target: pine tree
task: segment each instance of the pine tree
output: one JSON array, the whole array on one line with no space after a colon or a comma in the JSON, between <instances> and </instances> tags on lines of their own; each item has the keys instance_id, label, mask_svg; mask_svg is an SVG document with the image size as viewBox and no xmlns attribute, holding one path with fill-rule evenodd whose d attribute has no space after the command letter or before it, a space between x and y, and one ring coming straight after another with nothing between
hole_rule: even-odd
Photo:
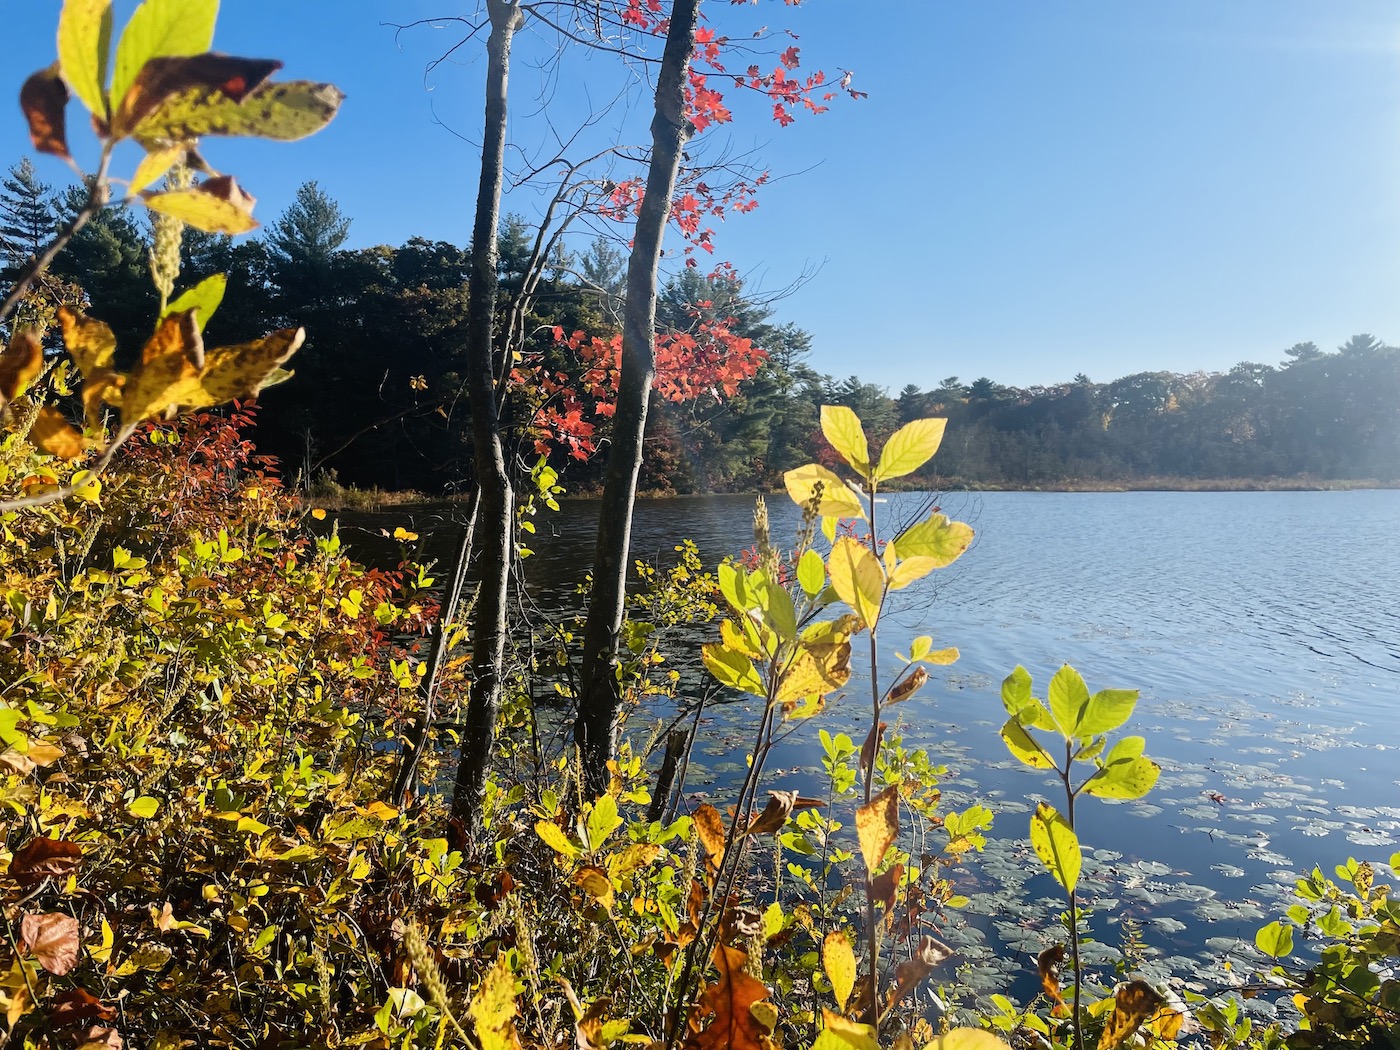
<instances>
[{"instance_id":1,"label":"pine tree","mask_svg":"<svg viewBox=\"0 0 1400 1050\"><path fill-rule=\"evenodd\" d=\"M14 272L32 256L38 255L54 236L57 220L52 188L38 179L36 171L29 159L25 158L11 168L7 176L0 183L0 263L5 277L11 279Z\"/></svg>"}]
</instances>

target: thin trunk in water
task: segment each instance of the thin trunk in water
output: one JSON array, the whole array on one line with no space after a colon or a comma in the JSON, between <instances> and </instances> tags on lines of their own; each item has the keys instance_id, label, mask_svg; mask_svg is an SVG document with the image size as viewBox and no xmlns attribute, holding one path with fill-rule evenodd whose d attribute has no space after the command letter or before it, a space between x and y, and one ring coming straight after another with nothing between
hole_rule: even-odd
<instances>
[{"instance_id":1,"label":"thin trunk in water","mask_svg":"<svg viewBox=\"0 0 1400 1050\"><path fill-rule=\"evenodd\" d=\"M507 472L496 407L493 326L497 294L497 233L503 180L509 62L513 33L524 21L517 2L486 0L493 29L488 44L485 126L479 187L473 232L465 368L472 422L477 482L479 489L475 544L479 581L473 624L473 675L451 810L471 835L480 830L486 782L503 683L507 601L512 545L513 494Z\"/></svg>"},{"instance_id":2,"label":"thin trunk in water","mask_svg":"<svg viewBox=\"0 0 1400 1050\"><path fill-rule=\"evenodd\" d=\"M603 794L609 781L606 764L615 754L620 700L615 649L623 618L632 515L641 460L649 394L655 377L654 340L659 259L683 148L694 131L685 114L684 89L694 45L700 0L674 0L659 77L652 125L653 145L645 194L638 218L628 270L621 373L599 521L592 590L585 629L575 741L580 751L585 792L590 798Z\"/></svg>"}]
</instances>

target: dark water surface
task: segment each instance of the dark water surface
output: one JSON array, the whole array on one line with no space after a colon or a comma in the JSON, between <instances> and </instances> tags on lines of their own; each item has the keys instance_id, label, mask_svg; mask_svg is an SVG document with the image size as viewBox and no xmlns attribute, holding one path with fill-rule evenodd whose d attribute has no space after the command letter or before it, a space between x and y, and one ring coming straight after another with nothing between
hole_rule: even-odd
<instances>
[{"instance_id":1,"label":"dark water surface","mask_svg":"<svg viewBox=\"0 0 1400 1050\"><path fill-rule=\"evenodd\" d=\"M922 746L949 768L944 797L950 807L982 801L997 812L992 843L957 881L973 903L944 933L964 954L963 980L980 991L998 990L1036 951L1052 942L1057 889L1025 845L1030 810L1039 796L1057 803L1050 780L1013 762L996 734L1003 718L999 681L1019 662L1032 673L1039 696L1056 668L1068 661L1092 688L1139 688L1142 700L1125 731L1144 735L1164 774L1145 801L1116 804L1086 798L1077 825L1086 853L1085 886L1097 903L1095 959L1112 962L1124 916L1140 920L1157 969L1189 975L1205 991L1235 982L1259 926L1283 913L1299 870L1331 867L1349 856L1384 864L1400 846L1400 490L1281 493L994 493L944 496L942 511L974 525L978 540L960 562L903 592L896 613L881 621L881 647L887 655L921 632L962 650L960 662L939 672L915 701L894 710L908 746ZM722 496L642 502L637 509L634 556L666 561L681 538L695 540L708 567L751 543L752 496ZM578 500L540 521L528 578L541 603L560 602L590 566L597 504ZM820 770L817 728L864 736L868 693L853 679L848 693L785 744L773 761L772 786L815 787ZM693 789L718 792L740 774L754 715L739 704L715 709ZM911 520L928 498L902 493L877 508L889 526ZM769 497L775 543L792 536L798 514L784 496ZM386 517L427 532L437 511L403 509ZM451 544L444 527L432 544Z\"/></svg>"}]
</instances>

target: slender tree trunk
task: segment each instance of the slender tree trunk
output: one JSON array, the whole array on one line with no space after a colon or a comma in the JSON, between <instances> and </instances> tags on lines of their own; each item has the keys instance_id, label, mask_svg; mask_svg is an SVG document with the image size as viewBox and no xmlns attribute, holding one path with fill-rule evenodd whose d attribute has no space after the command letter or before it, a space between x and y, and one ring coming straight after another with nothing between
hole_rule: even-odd
<instances>
[{"instance_id":1,"label":"slender tree trunk","mask_svg":"<svg viewBox=\"0 0 1400 1050\"><path fill-rule=\"evenodd\" d=\"M488 44L485 126L479 187L472 242L465 370L472 422L477 483L479 487L475 545L480 578L473 623L473 676L451 811L472 835L480 829L485 788L503 682L508 582L512 549L513 495L505 461L495 397L493 326L497 294L497 233L503 180L509 62L513 33L524 21L517 1L487 0L492 29Z\"/></svg>"},{"instance_id":2,"label":"slender tree trunk","mask_svg":"<svg viewBox=\"0 0 1400 1050\"><path fill-rule=\"evenodd\" d=\"M390 800L394 806L402 806L414 791L417 780L417 772L428 741L435 714L436 687L447 655L449 637L459 608L461 595L472 554L474 531L479 503L479 492L474 498L469 519L461 528L457 553L453 562L448 584L434 631L427 670L420 682L418 693L420 704L419 720L400 754Z\"/></svg>"},{"instance_id":3,"label":"slender tree trunk","mask_svg":"<svg viewBox=\"0 0 1400 1050\"><path fill-rule=\"evenodd\" d=\"M581 668L581 689L574 737L581 754L585 793L593 798L605 792L608 782L606 763L615 753L620 702L615 651L623 617L633 507L642 455L648 400L655 376L654 340L659 259L683 148L693 132L684 110L684 88L694 47L700 0L674 0L656 93L652 151L646 189L636 227L628 269L621 375L605 480Z\"/></svg>"}]
</instances>

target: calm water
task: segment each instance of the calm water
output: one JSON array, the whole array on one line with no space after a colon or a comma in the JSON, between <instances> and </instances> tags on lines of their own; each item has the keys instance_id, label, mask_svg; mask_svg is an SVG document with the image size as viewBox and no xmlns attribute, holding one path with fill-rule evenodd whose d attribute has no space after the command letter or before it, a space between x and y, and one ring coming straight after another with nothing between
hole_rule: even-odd
<instances>
[{"instance_id":1,"label":"calm water","mask_svg":"<svg viewBox=\"0 0 1400 1050\"><path fill-rule=\"evenodd\" d=\"M1297 871L1357 857L1385 864L1400 842L1400 490L1309 493L997 493L944 496L942 510L977 529L976 544L956 565L901 593L901 606L880 627L886 653L922 632L963 653L913 702L890 712L901 716L906 745L924 747L950 767L944 794L949 806L983 801L997 811L993 842L957 881L973 905L943 933L964 953L963 982L981 991L996 990L1049 942L1056 888L1024 846L1032 803L1054 785L1011 761L996 733L1004 718L998 683L1019 662L1032 672L1038 696L1062 662L1078 667L1091 688L1139 688L1142 698L1128 731L1142 734L1165 771L1150 797L1132 804L1083 803L1078 830L1089 852L1085 884L1098 901L1096 958L1111 962L1121 917L1137 918L1160 969L1191 973L1204 991L1234 982L1255 929L1286 908ZM752 498L727 496L650 502L639 505L633 542L636 556L666 559L680 538L696 540L708 566L751 543ZM538 595L560 594L582 579L590 563L596 504L577 501L541 524L529 576ZM734 704L717 710L702 741L704 767L689 784L695 793L718 792L741 770L734 751L749 742L751 713ZM816 724L796 736L774 757L772 786L815 787ZM853 680L849 694L813 723L862 737L867 693ZM926 498L900 494L878 508L885 524L911 520ZM770 498L775 542L792 534L797 515L784 496Z\"/></svg>"}]
</instances>

